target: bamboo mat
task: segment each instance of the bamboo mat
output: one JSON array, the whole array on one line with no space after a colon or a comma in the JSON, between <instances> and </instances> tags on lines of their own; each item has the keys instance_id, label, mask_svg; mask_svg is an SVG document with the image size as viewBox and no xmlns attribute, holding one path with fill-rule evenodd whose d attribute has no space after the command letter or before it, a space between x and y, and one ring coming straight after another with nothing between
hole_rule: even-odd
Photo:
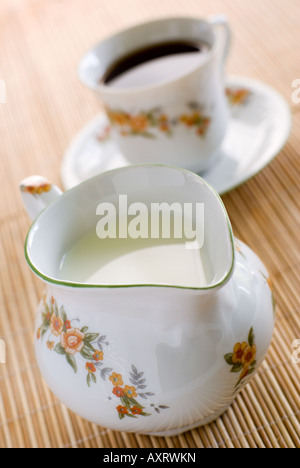
<instances>
[{"instance_id":1,"label":"bamboo mat","mask_svg":"<svg viewBox=\"0 0 300 468\"><path fill-rule=\"evenodd\" d=\"M6 343L8 361L0 366L0 447L131 448L209 448L300 448L299 366L292 362L292 342L300 337L299 317L300 309L300 105L291 103L292 81L300 77L299 51L300 39L300 3L294 0L211 0L153 0L149 2L135 0L0 0L0 76L7 84L7 104L0 104L0 336ZM234 40L227 69L230 74L249 76L265 81L282 93L291 105L293 116L293 128L288 142L276 159L262 172L241 187L224 196L224 201L237 236L257 252L272 274L277 304L277 320L272 344L262 367L224 415L213 423L177 437L161 438L114 432L87 422L63 407L41 379L33 354L33 328L36 308L43 289L41 282L35 278L25 263L23 252L24 239L30 223L19 199L18 184L21 179L35 173L44 175L59 185L59 171L63 154L71 140L82 127L100 111L99 104L92 94L79 83L76 74L77 62L83 52L100 39L123 27L156 17L171 15L207 16L218 12L227 13L234 32Z\"/></svg>"}]
</instances>

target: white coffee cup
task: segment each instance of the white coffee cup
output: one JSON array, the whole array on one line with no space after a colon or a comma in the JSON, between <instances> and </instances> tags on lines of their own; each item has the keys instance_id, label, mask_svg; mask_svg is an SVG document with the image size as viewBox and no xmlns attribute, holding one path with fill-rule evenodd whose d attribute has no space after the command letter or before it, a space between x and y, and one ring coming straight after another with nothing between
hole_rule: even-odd
<instances>
[{"instance_id":1,"label":"white coffee cup","mask_svg":"<svg viewBox=\"0 0 300 468\"><path fill-rule=\"evenodd\" d=\"M224 62L229 48L230 32L226 19L222 15L207 20L179 17L155 20L124 30L104 40L86 53L79 65L79 76L82 82L97 93L106 110L111 123L111 135L129 164L150 163L172 164L197 172L202 172L212 165L226 132L229 115L224 88ZM150 69L145 68L142 84L134 84L129 75L126 83L119 81L119 85L105 83L104 78L112 65L135 51L161 43L170 43L176 41L205 43L207 48L204 52L195 54L182 54L165 66L167 73L160 79L155 80L147 75Z\"/></svg>"}]
</instances>

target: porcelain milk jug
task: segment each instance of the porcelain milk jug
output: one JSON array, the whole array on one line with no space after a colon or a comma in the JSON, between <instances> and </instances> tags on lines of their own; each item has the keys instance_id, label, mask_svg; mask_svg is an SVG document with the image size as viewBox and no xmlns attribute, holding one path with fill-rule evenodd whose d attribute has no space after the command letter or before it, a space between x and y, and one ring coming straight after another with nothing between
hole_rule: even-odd
<instances>
[{"instance_id":1,"label":"porcelain milk jug","mask_svg":"<svg viewBox=\"0 0 300 468\"><path fill-rule=\"evenodd\" d=\"M270 344L274 323L274 312L269 276L264 266L250 248L234 238L226 210L219 196L203 179L188 171L166 166L143 165L127 167L101 174L64 193L41 177L30 177L21 183L22 198L33 223L27 236L25 248L26 259L33 272L45 283L46 289L37 312L35 336L35 353L42 376L59 400L83 418L110 429L156 435L173 435L210 422L222 414L261 365ZM193 243L181 251L176 243L159 244L159 239L145 249L141 239L130 240L131 251L116 256L107 239L96 237L96 227L99 222L99 208L114 206L117 217L125 197L131 216L144 208L163 206L173 208L198 204L203 214L203 243L196 251ZM92 264L99 260L103 268L102 280L87 278L85 261L88 255ZM76 251L80 258L61 274L71 252ZM195 262L202 262L203 275L193 274ZM142 274L134 276L133 265L140 265ZM101 255L92 250L97 245Z\"/></svg>"}]
</instances>

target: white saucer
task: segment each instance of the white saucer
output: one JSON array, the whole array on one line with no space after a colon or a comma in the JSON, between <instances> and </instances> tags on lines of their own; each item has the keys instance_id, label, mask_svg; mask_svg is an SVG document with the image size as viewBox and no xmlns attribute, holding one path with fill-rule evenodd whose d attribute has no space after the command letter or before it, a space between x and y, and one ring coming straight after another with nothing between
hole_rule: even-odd
<instances>
[{"instance_id":1,"label":"white saucer","mask_svg":"<svg viewBox=\"0 0 300 468\"><path fill-rule=\"evenodd\" d=\"M242 77L228 77L226 81L226 88L229 92L231 115L228 131L220 149L214 166L202 175L221 195L229 191L243 183L263 169L281 150L288 138L291 127L291 114L289 106L279 93L269 86L256 80ZM64 156L61 169L61 177L64 188L68 189L97 174L109 170L125 166L129 164L116 147L109 135L109 124L105 114L101 113L80 132L74 140Z\"/></svg>"}]
</instances>

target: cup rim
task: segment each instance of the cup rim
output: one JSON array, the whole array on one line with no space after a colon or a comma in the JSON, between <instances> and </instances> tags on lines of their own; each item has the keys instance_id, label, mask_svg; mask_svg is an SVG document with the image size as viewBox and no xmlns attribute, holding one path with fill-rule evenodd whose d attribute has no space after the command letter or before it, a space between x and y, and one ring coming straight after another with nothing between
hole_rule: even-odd
<instances>
[{"instance_id":1,"label":"cup rim","mask_svg":"<svg viewBox=\"0 0 300 468\"><path fill-rule=\"evenodd\" d=\"M80 80L87 88L107 96L132 95L155 90L168 86L186 79L190 77L214 58L217 50L217 44L215 32L212 23L210 23L208 18L206 19L200 17L184 16L179 15L177 16L170 16L155 18L149 21L145 21L128 27L115 32L99 41L85 52L79 62L77 69L78 76ZM117 37L132 31L137 30L149 25L172 21L190 21L204 23L210 28L214 38L213 44L205 55L205 59L193 69L181 76L176 78L172 78L152 84L137 86L130 88L113 88L101 83L101 81L93 82L93 79L89 82L85 77L84 71L85 67L84 63L87 57L91 54L97 55L97 49L103 44Z\"/></svg>"},{"instance_id":2,"label":"cup rim","mask_svg":"<svg viewBox=\"0 0 300 468\"><path fill-rule=\"evenodd\" d=\"M119 289L142 288L153 288L198 291L209 291L218 289L226 284L230 279L233 273L235 265L235 248L233 231L227 211L223 202L220 196L214 188L204 179L195 173L191 171L175 166L160 164L151 164L138 164L111 170L97 175L84 181L68 190L45 207L38 215L33 222L28 232L26 237L24 250L25 254L25 258L32 271L45 282L49 284L76 289L84 289L88 290L95 289ZM42 273L34 264L30 257L30 249L29 245L37 224L40 219L51 206L61 203L61 199L67 195L78 190L78 188L92 183L103 176L136 168L153 168L160 167L185 173L193 176L194 179L199 180L206 185L207 188L212 191L221 207L228 230L231 249L231 262L230 266L227 270L222 279L218 282L208 286L194 287L176 285L158 284L119 284L115 285L111 284L103 285L99 284L75 282L59 279Z\"/></svg>"}]
</instances>

